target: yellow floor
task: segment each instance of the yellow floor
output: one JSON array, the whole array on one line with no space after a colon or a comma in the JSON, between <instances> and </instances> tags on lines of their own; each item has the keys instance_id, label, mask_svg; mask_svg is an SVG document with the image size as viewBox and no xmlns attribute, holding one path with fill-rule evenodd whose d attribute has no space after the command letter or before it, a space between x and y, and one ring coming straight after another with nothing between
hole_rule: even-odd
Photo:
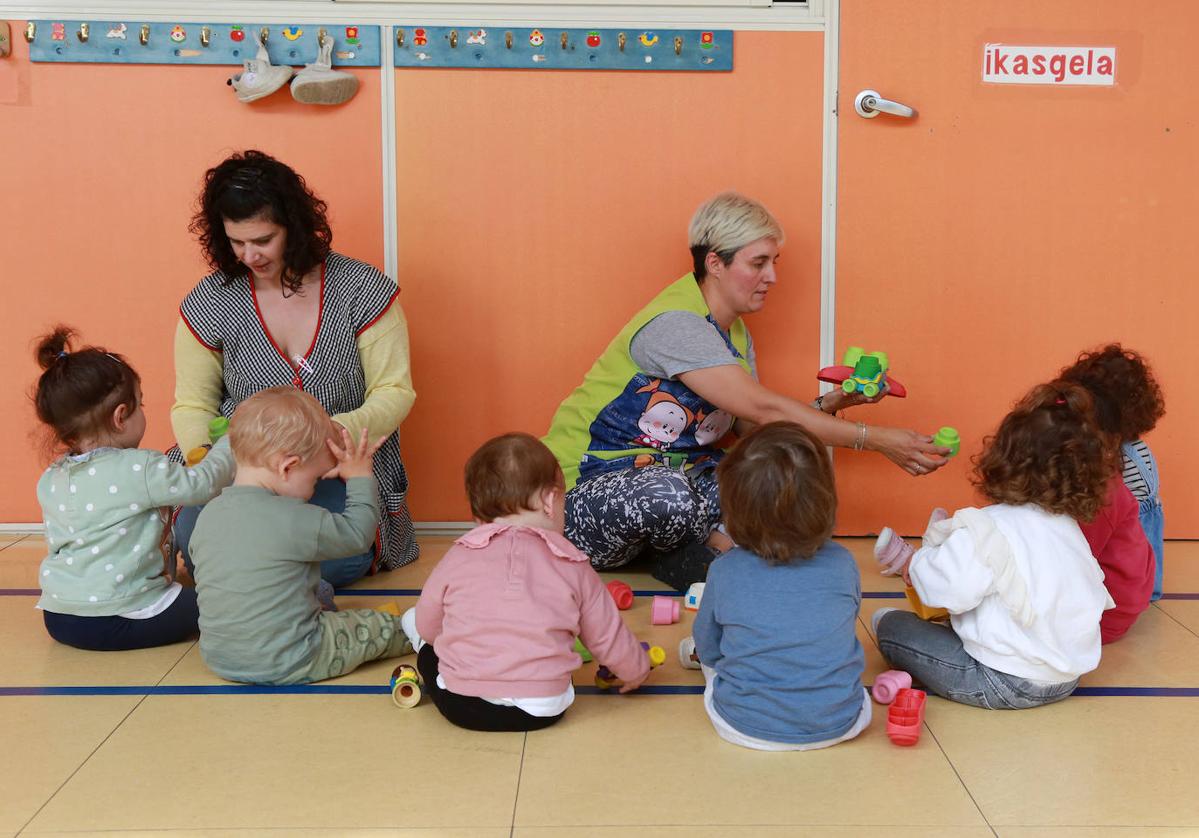
<instances>
[{"instance_id":1,"label":"yellow floor","mask_svg":"<svg viewBox=\"0 0 1199 838\"><path fill-rule=\"evenodd\" d=\"M69 834L280 835L289 833L436 836L911 836L1087 836L1198 836L1199 827L1199 599L1165 599L1149 610L1124 640L1106 649L1102 666L1083 680L1083 687L1118 689L1027 712L986 712L930 698L923 737L915 748L899 749L885 737L883 711L860 738L822 752L763 754L724 744L711 730L698 695L580 696L561 724L534 734L476 734L451 727L428 702L409 712L396 709L386 694L162 694L176 688L226 684L206 670L193 643L129 653L85 653L57 645L44 632L33 594L43 547L38 537L0 536L0 742L0 835ZM699 686L700 674L680 668L672 653L692 617L672 627L650 627L648 597L639 597L625 618L639 636L668 648L672 656L651 677L650 684ZM902 588L874 572L869 540L845 540L863 568L864 606L858 632L867 650L866 682L885 667L867 628L873 610L904 601L869 596ZM1168 543L1166 593L1199 594L1199 542ZM417 565L366 580L362 589L417 589L450 540L429 538ZM394 663L380 662L329 684L384 687ZM88 694L18 695L11 687L134 687L125 694ZM364 595L338 597L342 607L415 599ZM636 589L661 589L646 573L620 573ZM590 684L593 665L580 671L577 684Z\"/></svg>"}]
</instances>

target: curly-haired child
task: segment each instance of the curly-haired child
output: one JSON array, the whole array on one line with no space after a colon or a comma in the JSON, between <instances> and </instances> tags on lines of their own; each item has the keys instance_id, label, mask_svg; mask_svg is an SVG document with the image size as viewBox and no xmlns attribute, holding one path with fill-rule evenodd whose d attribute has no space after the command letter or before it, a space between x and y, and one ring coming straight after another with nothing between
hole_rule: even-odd
<instances>
[{"instance_id":1,"label":"curly-haired child","mask_svg":"<svg viewBox=\"0 0 1199 838\"><path fill-rule=\"evenodd\" d=\"M139 375L124 358L97 347L70 348L75 332L61 326L39 341L35 355L43 370L34 397L37 414L53 436L54 447L63 451L38 480L37 495L42 509L49 552L40 567L41 598L38 603L49 635L59 642L86 650L109 651L145 648L183 641L196 635L198 618L196 592L174 581L174 559L166 545L171 505L205 503L232 480L233 462L227 442L219 442L201 464L191 469L173 462L159 452L138 448L146 428Z\"/></svg>"},{"instance_id":2,"label":"curly-haired child","mask_svg":"<svg viewBox=\"0 0 1199 838\"><path fill-rule=\"evenodd\" d=\"M1104 502L1107 482L1114 469L1114 456L1096 425L1091 396L1082 385L1058 381L1032 389L1004 419L976 462L975 486L994 504L978 509L968 507L930 525L921 548L910 557L902 572L926 605L947 608L951 625L923 621L911 612L885 608L874 613L873 627L883 658L935 694L961 703L992 709L1022 709L1059 701L1072 693L1081 675L1097 667L1101 656L1100 620L1103 610L1112 606L1100 569L1076 521L1093 519Z\"/></svg>"},{"instance_id":3,"label":"curly-haired child","mask_svg":"<svg viewBox=\"0 0 1199 838\"><path fill-rule=\"evenodd\" d=\"M1111 478L1107 502L1095 521L1082 527L1105 574L1106 584L1118 607L1104 615L1103 630L1105 643L1122 636L1151 601L1161 598L1163 583L1163 514L1159 491L1159 474L1155 458L1141 437L1153 429L1165 412L1161 389L1144 357L1115 343L1095 351L1082 353L1074 364L1062 371L1061 378L1084 385L1093 396L1098 426L1122 448L1122 474Z\"/></svg>"}]
</instances>

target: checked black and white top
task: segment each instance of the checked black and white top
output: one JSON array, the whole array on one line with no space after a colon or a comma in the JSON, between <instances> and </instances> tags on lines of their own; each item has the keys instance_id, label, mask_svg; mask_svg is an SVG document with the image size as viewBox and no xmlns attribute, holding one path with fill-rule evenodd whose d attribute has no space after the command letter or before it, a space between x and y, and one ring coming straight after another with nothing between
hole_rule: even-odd
<instances>
[{"instance_id":1,"label":"checked black and white top","mask_svg":"<svg viewBox=\"0 0 1199 838\"><path fill-rule=\"evenodd\" d=\"M394 301L398 292L396 282L368 264L331 252L321 270L319 319L313 342L304 358L287 359L271 337L261 317L252 283L245 275L231 279L219 271L206 277L183 299L181 315L199 342L223 356L223 389L219 412L228 418L242 401L265 388L292 385L312 394L332 416L362 407L366 397L365 376L357 348L357 337L381 317ZM419 556L406 499L408 480L401 456L398 430L390 435L373 459L382 519L376 544L376 564L389 569L409 563Z\"/></svg>"}]
</instances>

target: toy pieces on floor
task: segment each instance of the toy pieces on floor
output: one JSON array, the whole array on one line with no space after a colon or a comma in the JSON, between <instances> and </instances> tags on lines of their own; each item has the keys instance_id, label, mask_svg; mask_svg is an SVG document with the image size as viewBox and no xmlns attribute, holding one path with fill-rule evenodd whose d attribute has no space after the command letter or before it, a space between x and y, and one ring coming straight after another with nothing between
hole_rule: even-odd
<instances>
[{"instance_id":1,"label":"toy pieces on floor","mask_svg":"<svg viewBox=\"0 0 1199 838\"><path fill-rule=\"evenodd\" d=\"M580 638L575 637L573 650L580 656L582 663L589 663L593 661L593 657L587 648L583 644Z\"/></svg>"},{"instance_id":2,"label":"toy pieces on floor","mask_svg":"<svg viewBox=\"0 0 1199 838\"><path fill-rule=\"evenodd\" d=\"M341 104L353 98L359 87L358 78L352 74L332 69L332 60L333 38L326 38L319 48L317 61L308 65L297 74L291 84L293 99L306 104L335 105Z\"/></svg>"},{"instance_id":3,"label":"toy pieces on floor","mask_svg":"<svg viewBox=\"0 0 1199 838\"><path fill-rule=\"evenodd\" d=\"M295 70L288 66L275 66L271 64L265 44L260 44L256 59L243 62L243 71L229 79L227 83L233 88L239 101L246 103L252 102L270 95L283 86L292 76Z\"/></svg>"},{"instance_id":4,"label":"toy pieces on floor","mask_svg":"<svg viewBox=\"0 0 1199 838\"><path fill-rule=\"evenodd\" d=\"M684 598L684 609L691 611L698 611L702 598L706 582L696 582L689 587Z\"/></svg>"},{"instance_id":5,"label":"toy pieces on floor","mask_svg":"<svg viewBox=\"0 0 1199 838\"><path fill-rule=\"evenodd\" d=\"M888 670L876 676L871 689L871 695L876 702L885 705L892 703L900 690L912 688L912 679L909 673L899 670Z\"/></svg>"},{"instance_id":6,"label":"toy pieces on floor","mask_svg":"<svg viewBox=\"0 0 1199 838\"><path fill-rule=\"evenodd\" d=\"M595 680L598 689L607 690L622 683L606 666L601 665L596 673ZM651 669L658 667L665 662L666 654L662 647L652 646L648 643L643 641L641 645L648 655Z\"/></svg>"},{"instance_id":7,"label":"toy pieces on floor","mask_svg":"<svg viewBox=\"0 0 1199 838\"><path fill-rule=\"evenodd\" d=\"M618 580L611 580L606 586L618 609L622 611L627 610L632 607L634 596L632 589L628 584Z\"/></svg>"},{"instance_id":8,"label":"toy pieces on floor","mask_svg":"<svg viewBox=\"0 0 1199 838\"><path fill-rule=\"evenodd\" d=\"M887 734L894 744L902 746L913 746L919 741L924 717L927 696L924 691L908 688L899 689L888 710Z\"/></svg>"},{"instance_id":9,"label":"toy pieces on floor","mask_svg":"<svg viewBox=\"0 0 1199 838\"><path fill-rule=\"evenodd\" d=\"M670 625L676 623L680 618L680 603L677 598L655 595L652 600L651 609L651 625Z\"/></svg>"},{"instance_id":10,"label":"toy pieces on floor","mask_svg":"<svg viewBox=\"0 0 1199 838\"><path fill-rule=\"evenodd\" d=\"M701 663L695 651L695 642L693 636L687 636L680 641L678 652L680 664L684 669L701 670Z\"/></svg>"},{"instance_id":11,"label":"toy pieces on floor","mask_svg":"<svg viewBox=\"0 0 1199 838\"><path fill-rule=\"evenodd\" d=\"M406 710L416 706L422 699L422 684L417 670L409 664L401 664L393 671L390 681L392 699L396 706Z\"/></svg>"},{"instance_id":12,"label":"toy pieces on floor","mask_svg":"<svg viewBox=\"0 0 1199 838\"><path fill-rule=\"evenodd\" d=\"M860 347L852 346L847 349L841 365L827 367L820 370L817 376L818 380L840 385L842 390L848 394L859 392L868 398L873 398L881 393L886 386L888 395L898 398L906 398L906 389L901 383L887 375L889 364L887 355L880 351L867 353Z\"/></svg>"}]
</instances>

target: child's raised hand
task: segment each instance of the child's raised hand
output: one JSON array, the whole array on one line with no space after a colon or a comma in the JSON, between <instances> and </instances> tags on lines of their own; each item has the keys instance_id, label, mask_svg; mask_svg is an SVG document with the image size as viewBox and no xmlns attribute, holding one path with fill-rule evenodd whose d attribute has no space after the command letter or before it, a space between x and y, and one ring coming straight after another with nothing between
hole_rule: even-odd
<instances>
[{"instance_id":1,"label":"child's raised hand","mask_svg":"<svg viewBox=\"0 0 1199 838\"><path fill-rule=\"evenodd\" d=\"M386 440L386 436L380 437L373 445L368 442L367 429L363 427L356 444L352 443L348 430L339 426L342 444L341 448L331 439L326 440L328 446L337 461L335 473L344 480L360 477L370 477L373 473L373 456Z\"/></svg>"}]
</instances>

